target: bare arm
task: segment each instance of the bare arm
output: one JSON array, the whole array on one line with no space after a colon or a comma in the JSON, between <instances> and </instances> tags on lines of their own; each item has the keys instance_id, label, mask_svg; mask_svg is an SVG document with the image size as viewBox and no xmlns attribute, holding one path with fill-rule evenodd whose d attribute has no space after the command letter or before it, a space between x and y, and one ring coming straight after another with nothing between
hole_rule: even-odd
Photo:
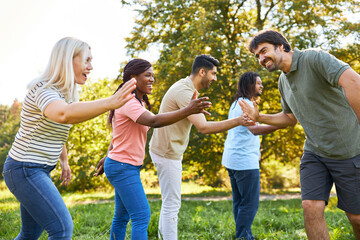
<instances>
[{"instance_id":1,"label":"bare arm","mask_svg":"<svg viewBox=\"0 0 360 240\"><path fill-rule=\"evenodd\" d=\"M62 170L60 178L62 181L61 185L65 184L66 187L69 183L71 179L71 170L68 163L67 150L65 144L64 145L62 151L60 155L60 165Z\"/></svg>"},{"instance_id":2,"label":"bare arm","mask_svg":"<svg viewBox=\"0 0 360 240\"><path fill-rule=\"evenodd\" d=\"M338 84L340 86L344 89L346 97L348 100L352 108L356 114L359 122L360 124L360 76L353 69L349 68L342 73L339 79Z\"/></svg>"},{"instance_id":3,"label":"bare arm","mask_svg":"<svg viewBox=\"0 0 360 240\"><path fill-rule=\"evenodd\" d=\"M163 113L155 115L149 111L144 112L137 120L136 122L140 124L156 128L161 127L172 124L189 116L192 114L201 113L210 114L203 109L211 107L211 103L204 101L209 99L206 97L196 99L196 91L195 91L191 101L187 107L171 112Z\"/></svg>"},{"instance_id":4,"label":"bare arm","mask_svg":"<svg viewBox=\"0 0 360 240\"><path fill-rule=\"evenodd\" d=\"M60 100L56 100L52 102L46 107L44 111L44 115L56 122L66 124L70 124L79 123L93 118L97 116L110 110L116 109L122 106L134 96L130 93L136 88L136 80L132 79L123 85L123 87L113 95L111 97L99 100L84 102L79 102L68 104L64 101Z\"/></svg>"},{"instance_id":5,"label":"bare arm","mask_svg":"<svg viewBox=\"0 0 360 240\"><path fill-rule=\"evenodd\" d=\"M259 122L260 122L271 125L277 126L283 128L289 126L293 126L297 123L297 119L295 117L292 113L288 113L280 112L281 113L273 114L260 114L259 117Z\"/></svg>"},{"instance_id":6,"label":"bare arm","mask_svg":"<svg viewBox=\"0 0 360 240\"><path fill-rule=\"evenodd\" d=\"M196 127L198 131L204 134L209 134L223 132L240 125L247 126L254 125L255 123L251 121L248 121L245 115L243 115L243 114L236 118L220 121L207 121L204 115L200 114L195 114L197 115L192 115L188 117L189 121Z\"/></svg>"},{"instance_id":7,"label":"bare arm","mask_svg":"<svg viewBox=\"0 0 360 240\"><path fill-rule=\"evenodd\" d=\"M291 113L286 113L282 112L274 114L263 114L259 113L257 105L254 101L253 103L254 107L251 107L246 101L242 100L239 103L243 111L250 119L254 121L263 123L280 127L294 126L297 122L297 120L293 114Z\"/></svg>"},{"instance_id":8,"label":"bare arm","mask_svg":"<svg viewBox=\"0 0 360 240\"><path fill-rule=\"evenodd\" d=\"M267 125L257 124L256 125L247 127L251 133L252 132L255 135L263 135L271 133L279 129L284 128L284 127L275 126L271 125Z\"/></svg>"}]
</instances>

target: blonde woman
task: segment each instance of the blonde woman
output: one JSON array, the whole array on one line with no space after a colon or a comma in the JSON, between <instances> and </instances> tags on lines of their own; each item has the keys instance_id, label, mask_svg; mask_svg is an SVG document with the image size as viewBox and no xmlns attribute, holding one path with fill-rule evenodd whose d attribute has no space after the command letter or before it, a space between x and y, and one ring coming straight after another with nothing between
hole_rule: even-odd
<instances>
[{"instance_id":1,"label":"blonde woman","mask_svg":"<svg viewBox=\"0 0 360 240\"><path fill-rule=\"evenodd\" d=\"M130 93L135 89L136 80L132 79L121 89L109 98L86 102L79 102L76 89L77 84L85 84L88 75L93 68L91 62L92 58L90 46L82 41L72 38L63 38L56 43L52 51L48 65L43 73L29 84L27 94L24 100L21 115L21 124L5 163L3 173L7 187L13 193L20 203L20 207L22 224L21 231L16 238L17 240L28 239L38 239L44 230L48 233L49 239L71 239L73 228L72 218L59 192L51 180L50 173L55 167L59 158L62 170L61 176L62 184L68 185L71 178L71 171L69 167L65 145L71 124L82 122L88 120L108 111L121 107L134 96Z\"/></svg>"}]
</instances>

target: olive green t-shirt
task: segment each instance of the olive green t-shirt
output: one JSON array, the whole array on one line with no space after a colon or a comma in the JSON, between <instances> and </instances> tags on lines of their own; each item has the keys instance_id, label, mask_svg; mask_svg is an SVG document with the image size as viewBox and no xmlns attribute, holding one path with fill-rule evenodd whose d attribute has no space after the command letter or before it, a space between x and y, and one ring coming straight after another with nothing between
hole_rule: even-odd
<instances>
[{"instance_id":1,"label":"olive green t-shirt","mask_svg":"<svg viewBox=\"0 0 360 240\"><path fill-rule=\"evenodd\" d=\"M333 159L345 159L353 157L360 154L360 127L359 122L345 95L343 88L337 85L339 78L344 71L349 68L349 65L337 59L330 54L321 50L313 49L304 50L300 51L295 48L293 54L290 73L282 73L279 79L279 86L282 108L284 113L293 113L296 118L304 129L306 136L306 140L304 146L304 150L310 151L320 156Z\"/></svg>"},{"instance_id":2,"label":"olive green t-shirt","mask_svg":"<svg viewBox=\"0 0 360 240\"><path fill-rule=\"evenodd\" d=\"M152 137L150 141L150 151L160 156L170 159L178 160L182 160L183 153L184 153L188 145L189 140L189 136L192 124L187 118L185 118L173 124L159 128L154 129ZM178 110L187 106L190 102L194 93L195 88L191 79L188 77L178 81L171 86L164 96L161 103L159 113L169 112Z\"/></svg>"}]
</instances>

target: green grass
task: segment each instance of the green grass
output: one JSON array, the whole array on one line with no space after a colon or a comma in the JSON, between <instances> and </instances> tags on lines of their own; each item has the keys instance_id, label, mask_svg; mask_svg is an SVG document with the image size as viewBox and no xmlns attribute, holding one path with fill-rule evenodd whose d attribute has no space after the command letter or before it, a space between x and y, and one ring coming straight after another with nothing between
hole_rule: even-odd
<instances>
[{"instance_id":1,"label":"green grass","mask_svg":"<svg viewBox=\"0 0 360 240\"><path fill-rule=\"evenodd\" d=\"M232 201L203 201L183 200L179 216L179 240L194 240L198 239L205 240L230 240L234 239L235 226L232 214ZM67 193L62 195L69 208L74 222L73 240L109 239L110 229L114 207L113 192L95 192L93 193ZM253 225L253 232L257 239L306 239L303 221L303 216L300 199L291 200L262 201ZM21 224L19 208L19 203L0 181L0 240L14 239L20 230ZM336 198L331 198L325 213L330 233L332 239L355 239L352 234L352 229L344 213L336 208ZM160 195L157 189L148 190L152 214L148 230L150 239L157 239L157 226L161 204L158 199ZM183 191L185 196L229 196L229 190L224 190L201 187L191 184L184 184ZM45 231L39 239L43 240L48 239ZM130 239L130 222L126 239Z\"/></svg>"}]
</instances>

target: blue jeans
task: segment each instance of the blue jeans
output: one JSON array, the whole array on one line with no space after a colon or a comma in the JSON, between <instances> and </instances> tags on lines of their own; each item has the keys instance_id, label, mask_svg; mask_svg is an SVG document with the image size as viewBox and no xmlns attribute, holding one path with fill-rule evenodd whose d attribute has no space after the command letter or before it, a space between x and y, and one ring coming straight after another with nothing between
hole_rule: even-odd
<instances>
[{"instance_id":1,"label":"blue jeans","mask_svg":"<svg viewBox=\"0 0 360 240\"><path fill-rule=\"evenodd\" d=\"M3 173L5 182L7 186L20 203L21 218L22 224L21 231L15 240L23 240L27 239L31 240L38 239L45 229L48 234L49 240L67 240L71 239L73 228L73 224L71 216L58 190L51 180L50 173L55 167L44 164L40 164L16 161L8 157L4 165Z\"/></svg>"},{"instance_id":2,"label":"blue jeans","mask_svg":"<svg viewBox=\"0 0 360 240\"><path fill-rule=\"evenodd\" d=\"M128 221L131 219L131 240L147 240L147 230L150 220L151 212L140 178L140 170L141 166L134 166L130 164L118 162L106 157L104 168L105 173L108 179L115 189L115 211L112 224L110 240L118 240L125 239L126 229Z\"/></svg>"},{"instance_id":3,"label":"blue jeans","mask_svg":"<svg viewBox=\"0 0 360 240\"><path fill-rule=\"evenodd\" d=\"M233 212L235 220L236 226L236 238L249 240L254 238L252 234L251 227L259 206L260 182L260 176L259 169L245 170L235 170L227 169L231 181L233 200Z\"/></svg>"}]
</instances>

